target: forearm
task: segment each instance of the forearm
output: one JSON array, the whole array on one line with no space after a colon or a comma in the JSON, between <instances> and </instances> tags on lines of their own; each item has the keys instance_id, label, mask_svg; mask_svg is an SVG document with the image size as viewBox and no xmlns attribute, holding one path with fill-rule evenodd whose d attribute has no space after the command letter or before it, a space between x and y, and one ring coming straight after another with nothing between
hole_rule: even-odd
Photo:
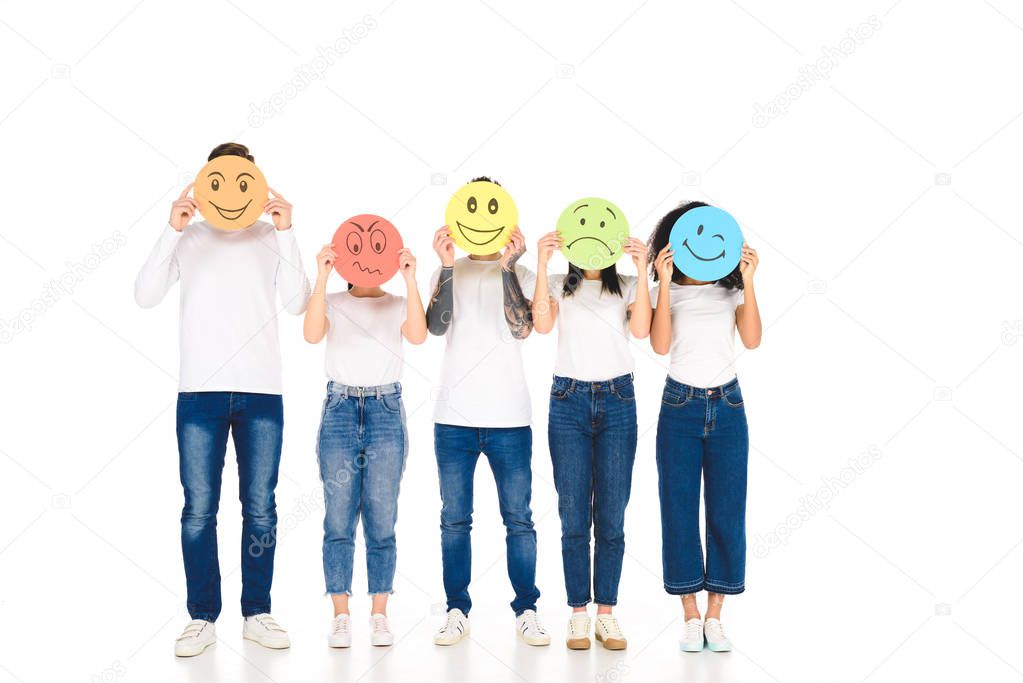
<instances>
[{"instance_id":1,"label":"forearm","mask_svg":"<svg viewBox=\"0 0 1023 683\"><path fill-rule=\"evenodd\" d=\"M513 265L512 270L502 269L503 301L506 321L514 339L525 339L533 329L533 322L531 304L522 291L521 286Z\"/></svg>"},{"instance_id":2,"label":"forearm","mask_svg":"<svg viewBox=\"0 0 1023 683\"><path fill-rule=\"evenodd\" d=\"M303 328L304 337L307 342L315 344L320 342L326 334L329 324L326 315L326 285L327 277L317 278L316 284L309 299L305 312Z\"/></svg>"},{"instance_id":3,"label":"forearm","mask_svg":"<svg viewBox=\"0 0 1023 683\"><path fill-rule=\"evenodd\" d=\"M161 301L169 289L177 281L179 274L174 254L182 234L168 225L164 230L137 276L134 289L135 297L137 304L142 307L147 308L154 306Z\"/></svg>"},{"instance_id":4,"label":"forearm","mask_svg":"<svg viewBox=\"0 0 1023 683\"><path fill-rule=\"evenodd\" d=\"M650 335L651 346L656 353L663 355L669 352L672 335L672 326L670 310L670 289L663 284L659 289L656 305L652 312Z\"/></svg>"},{"instance_id":5,"label":"forearm","mask_svg":"<svg viewBox=\"0 0 1023 683\"><path fill-rule=\"evenodd\" d=\"M534 327L537 332L543 334L549 333L553 328L556 318L556 311L555 304L550 296L548 278L545 266L538 267L536 286L533 301L531 307L532 318Z\"/></svg>"},{"instance_id":6,"label":"forearm","mask_svg":"<svg viewBox=\"0 0 1023 683\"><path fill-rule=\"evenodd\" d=\"M443 336L449 328L453 318L453 267L446 266L441 269L438 281L430 300L426 313L427 326L430 333L437 336Z\"/></svg>"},{"instance_id":7,"label":"forearm","mask_svg":"<svg viewBox=\"0 0 1023 683\"><path fill-rule=\"evenodd\" d=\"M629 326L632 336L637 339L643 339L650 335L651 328L652 312L648 282L642 274L644 272L641 268L637 288L636 297L630 308Z\"/></svg>"},{"instance_id":8,"label":"forearm","mask_svg":"<svg viewBox=\"0 0 1023 683\"><path fill-rule=\"evenodd\" d=\"M753 349L760 345L762 334L762 324L753 284L749 282L744 284L744 303L737 310L737 326L741 340L746 348Z\"/></svg>"},{"instance_id":9,"label":"forearm","mask_svg":"<svg viewBox=\"0 0 1023 683\"><path fill-rule=\"evenodd\" d=\"M408 341L413 344L421 344L427 337L427 321L422 302L416 283L412 281L407 284L406 318L403 328L403 334Z\"/></svg>"},{"instance_id":10,"label":"forearm","mask_svg":"<svg viewBox=\"0 0 1023 683\"><path fill-rule=\"evenodd\" d=\"M293 227L286 230L275 230L279 256L279 260L276 284L279 296L284 305L285 310L294 315L298 315L306 311L306 304L310 298L310 284L302 263L301 254L294 236Z\"/></svg>"}]
</instances>

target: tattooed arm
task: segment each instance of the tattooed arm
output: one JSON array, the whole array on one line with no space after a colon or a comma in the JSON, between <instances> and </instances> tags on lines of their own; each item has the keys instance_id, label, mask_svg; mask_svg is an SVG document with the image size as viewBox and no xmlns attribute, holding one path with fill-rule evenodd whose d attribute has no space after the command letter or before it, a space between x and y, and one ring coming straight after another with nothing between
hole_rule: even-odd
<instances>
[{"instance_id":1,"label":"tattooed arm","mask_svg":"<svg viewBox=\"0 0 1023 683\"><path fill-rule=\"evenodd\" d=\"M453 278L454 244L447 227L443 226L435 232L433 243L434 249L440 258L442 266L437 283L431 296L426 314L428 330L432 334L438 336L445 335L450 326L453 315Z\"/></svg>"},{"instance_id":2,"label":"tattooed arm","mask_svg":"<svg viewBox=\"0 0 1023 683\"><path fill-rule=\"evenodd\" d=\"M516 227L506 248L501 258L503 299L505 318L513 337L517 339L525 339L533 329L531 303L525 296L515 270L515 264L525 251L525 240L523 234Z\"/></svg>"},{"instance_id":3,"label":"tattooed arm","mask_svg":"<svg viewBox=\"0 0 1023 683\"><path fill-rule=\"evenodd\" d=\"M441 269L437 284L431 296L426 315L428 329L431 334L442 337L449 329L453 314L453 267L446 266Z\"/></svg>"}]
</instances>

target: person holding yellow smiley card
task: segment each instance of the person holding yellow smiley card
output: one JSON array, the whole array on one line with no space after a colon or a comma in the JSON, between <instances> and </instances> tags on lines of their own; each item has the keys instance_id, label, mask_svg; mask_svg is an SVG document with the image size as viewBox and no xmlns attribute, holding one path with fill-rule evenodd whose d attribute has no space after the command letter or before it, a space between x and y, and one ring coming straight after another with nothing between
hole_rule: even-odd
<instances>
[{"instance_id":1,"label":"person holding yellow smiley card","mask_svg":"<svg viewBox=\"0 0 1023 683\"><path fill-rule=\"evenodd\" d=\"M277 328L278 300L290 314L303 314L311 291L291 224L292 205L267 185L246 146L230 142L216 147L194 182L173 203L169 222L134 283L136 302L145 309L157 305L176 282L180 281L180 362L177 426L180 476L186 499L181 520L181 538L187 586L187 606L191 620L174 645L177 656L195 656L216 641L214 624L221 610L220 570L217 549L216 520L228 434L233 436L238 463L243 520L242 587L243 637L270 648L288 648L289 634L272 618L270 596L276 541L276 508L274 493L278 476L283 425L281 361ZM197 211L207 220L191 223ZM273 223L257 220L265 212Z\"/></svg>"},{"instance_id":2,"label":"person holding yellow smiley card","mask_svg":"<svg viewBox=\"0 0 1023 683\"><path fill-rule=\"evenodd\" d=\"M448 224L436 231L433 244L442 266L433 274L427 320L430 333L447 336L435 417L435 448L442 496L441 527L443 574L448 609L445 623L433 637L437 645L454 645L469 633L471 563L470 532L473 503L473 476L480 454L486 455L498 488L501 514L506 527L507 569L516 596L511 603L520 637L530 645L549 645L550 638L537 619L536 604L540 594L535 584L536 539L530 506L532 440L529 398L519 343L531 333L532 325L528 296L532 296L536 275L516 263L525 251L525 240L517 226L517 213L509 195L496 181L480 176L455 193L445 214ZM469 256L455 260L455 244L470 252Z\"/></svg>"}]
</instances>

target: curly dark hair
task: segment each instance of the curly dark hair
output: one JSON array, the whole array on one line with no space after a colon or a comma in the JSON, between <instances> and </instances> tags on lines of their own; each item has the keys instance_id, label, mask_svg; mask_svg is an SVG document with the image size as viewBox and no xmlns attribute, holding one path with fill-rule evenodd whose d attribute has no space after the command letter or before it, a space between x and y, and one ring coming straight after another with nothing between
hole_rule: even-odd
<instances>
[{"instance_id":1,"label":"curly dark hair","mask_svg":"<svg viewBox=\"0 0 1023 683\"><path fill-rule=\"evenodd\" d=\"M648 259L653 280L658 282L658 276L655 266L655 260L658 253L668 244L671 230L680 217L689 210L709 205L704 202L696 201L688 201L680 204L665 214L659 221L647 241L648 249ZM714 283L730 289L743 289L743 282L738 264L733 271ZM685 274L674 264L672 281L680 284Z\"/></svg>"}]
</instances>

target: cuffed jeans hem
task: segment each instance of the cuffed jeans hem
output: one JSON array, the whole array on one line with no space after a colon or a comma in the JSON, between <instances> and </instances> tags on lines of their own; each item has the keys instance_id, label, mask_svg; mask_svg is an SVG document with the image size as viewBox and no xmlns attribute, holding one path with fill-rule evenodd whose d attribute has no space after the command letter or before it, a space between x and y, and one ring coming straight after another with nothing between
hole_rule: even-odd
<instances>
[{"instance_id":1,"label":"cuffed jeans hem","mask_svg":"<svg viewBox=\"0 0 1023 683\"><path fill-rule=\"evenodd\" d=\"M598 598L593 601L598 605L611 606L617 606L617 598L605 600Z\"/></svg>"},{"instance_id":2,"label":"cuffed jeans hem","mask_svg":"<svg viewBox=\"0 0 1023 683\"><path fill-rule=\"evenodd\" d=\"M698 592L704 588L705 582L702 577L699 579L679 584L664 582L664 588L667 593L673 595L686 595Z\"/></svg>"},{"instance_id":3,"label":"cuffed jeans hem","mask_svg":"<svg viewBox=\"0 0 1023 683\"><path fill-rule=\"evenodd\" d=\"M727 595L735 595L743 593L745 590L744 582L736 584L731 584L723 583L707 580L705 583L705 589L710 592Z\"/></svg>"},{"instance_id":4,"label":"cuffed jeans hem","mask_svg":"<svg viewBox=\"0 0 1023 683\"><path fill-rule=\"evenodd\" d=\"M395 592L392 587L387 587L389 588L375 590L371 588L367 593L368 596L383 595L391 595Z\"/></svg>"},{"instance_id":5,"label":"cuffed jeans hem","mask_svg":"<svg viewBox=\"0 0 1023 683\"><path fill-rule=\"evenodd\" d=\"M270 613L271 611L269 604L264 606L256 607L242 607L242 614L243 618L251 617L259 614Z\"/></svg>"},{"instance_id":6,"label":"cuffed jeans hem","mask_svg":"<svg viewBox=\"0 0 1023 683\"><path fill-rule=\"evenodd\" d=\"M573 601L568 601L568 606L574 608L580 607L584 607L592 601L588 598L584 601L579 602Z\"/></svg>"},{"instance_id":7,"label":"cuffed jeans hem","mask_svg":"<svg viewBox=\"0 0 1023 683\"><path fill-rule=\"evenodd\" d=\"M520 616L526 611L531 610L535 612L537 608L535 604L525 607L521 609L513 609L516 617Z\"/></svg>"}]
</instances>

